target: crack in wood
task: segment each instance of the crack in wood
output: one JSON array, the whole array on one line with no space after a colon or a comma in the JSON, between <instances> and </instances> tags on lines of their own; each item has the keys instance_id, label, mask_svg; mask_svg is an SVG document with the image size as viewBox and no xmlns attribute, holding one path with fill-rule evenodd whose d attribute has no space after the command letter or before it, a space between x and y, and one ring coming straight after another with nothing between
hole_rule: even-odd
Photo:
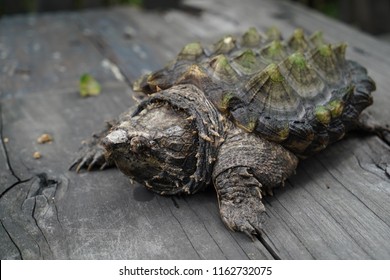
<instances>
[{"instance_id":1,"label":"crack in wood","mask_svg":"<svg viewBox=\"0 0 390 280\"><path fill-rule=\"evenodd\" d=\"M174 207L179 209L180 207L178 203L175 198L175 197L172 196L171 199L173 203Z\"/></svg>"},{"instance_id":2,"label":"crack in wood","mask_svg":"<svg viewBox=\"0 0 390 280\"><path fill-rule=\"evenodd\" d=\"M332 218L335 223L342 229L344 234L345 234L354 242L356 246L362 250L367 256L371 256L372 257L369 252L366 251L363 247L359 245L359 242L355 239L353 235L351 235L344 223L338 219L328 210L329 208L330 207L325 207L321 201L316 198L317 197L313 195L304 187L303 187L306 191L309 196L317 203L328 216ZM305 169L304 171L307 175L307 176L311 177ZM326 202L325 200L325 204L327 204ZM344 184L343 187L345 188Z\"/></svg>"},{"instance_id":3,"label":"crack in wood","mask_svg":"<svg viewBox=\"0 0 390 280\"><path fill-rule=\"evenodd\" d=\"M180 221L174 214L170 207L168 207L169 210L172 216L178 223L183 232L190 244L193 249L197 255L198 255L199 259L204 259L199 253L192 242L186 231Z\"/></svg>"},{"instance_id":4,"label":"crack in wood","mask_svg":"<svg viewBox=\"0 0 390 280\"><path fill-rule=\"evenodd\" d=\"M360 168L365 171L373 175L379 179L382 180L384 179L378 174L369 169L363 165L360 159L357 155L353 154L355 155L353 155L357 162ZM388 166L386 162L386 167L381 166L381 164L375 163L374 166L379 170L385 171L384 172L385 176L390 178L390 174L387 172Z\"/></svg>"},{"instance_id":5,"label":"crack in wood","mask_svg":"<svg viewBox=\"0 0 390 280\"><path fill-rule=\"evenodd\" d=\"M328 172L333 179L337 182L354 197L371 212L381 221L388 226L390 226L389 224L388 224L374 211L358 196L354 193L341 182L331 171L332 170L328 169L322 161L318 159L318 161L323 168Z\"/></svg>"},{"instance_id":6,"label":"crack in wood","mask_svg":"<svg viewBox=\"0 0 390 280\"><path fill-rule=\"evenodd\" d=\"M0 142L6 159L6 163L9 170L11 174L17 181L9 186L5 188L5 189L0 195L0 201L6 193L19 184L27 182L33 178L31 177L26 179L22 179L18 176L16 174L12 166L11 162L6 145L4 141L3 128L3 113L2 108L3 104L0 100Z\"/></svg>"},{"instance_id":7,"label":"crack in wood","mask_svg":"<svg viewBox=\"0 0 390 280\"><path fill-rule=\"evenodd\" d=\"M249 255L245 249L246 248L243 248L241 244L236 238L237 234L236 236L237 232L233 232L229 230L229 233L231 237L232 237L235 242L240 248L244 253L248 260L250 260L251 259Z\"/></svg>"},{"instance_id":8,"label":"crack in wood","mask_svg":"<svg viewBox=\"0 0 390 280\"><path fill-rule=\"evenodd\" d=\"M59 213L55 198L57 194L58 187L56 187L53 195L53 199L52 202L54 206L56 218L57 221L60 226L61 230L64 230L63 226L59 218ZM62 184L62 179L60 183ZM58 185L58 182L57 183Z\"/></svg>"},{"instance_id":9,"label":"crack in wood","mask_svg":"<svg viewBox=\"0 0 390 280\"><path fill-rule=\"evenodd\" d=\"M208 229L204 222L204 221L198 214L191 206L185 198L185 200L189 208L201 222L203 227L209 235L216 245L221 252L225 259L228 259L224 252L215 239Z\"/></svg>"},{"instance_id":10,"label":"crack in wood","mask_svg":"<svg viewBox=\"0 0 390 280\"><path fill-rule=\"evenodd\" d=\"M31 177L29 178L24 180L18 181L7 187L0 195L0 201L6 193L16 186L20 184L25 183L29 181L33 178L35 177Z\"/></svg>"},{"instance_id":11,"label":"crack in wood","mask_svg":"<svg viewBox=\"0 0 390 280\"><path fill-rule=\"evenodd\" d=\"M3 117L2 106L2 102L0 102L0 139L1 143L6 159L6 163L13 177L17 179L16 180L20 182L21 180L16 174L13 169L10 160L7 148L4 141L3 128Z\"/></svg>"},{"instance_id":12,"label":"crack in wood","mask_svg":"<svg viewBox=\"0 0 390 280\"><path fill-rule=\"evenodd\" d=\"M260 233L257 236L257 238L260 242L266 249L271 255L275 260L281 260L281 258L278 254L270 245L263 237Z\"/></svg>"},{"instance_id":13,"label":"crack in wood","mask_svg":"<svg viewBox=\"0 0 390 280\"><path fill-rule=\"evenodd\" d=\"M37 228L41 234L44 240L48 247L52 257L53 256L54 256L53 252L45 234L44 233L42 229L39 225L37 218L35 216L36 211L36 207L37 201L35 196L34 199L34 205L32 210L31 217L32 217ZM42 254L42 252L39 243L37 243L37 244L39 248L40 255L43 259L44 257Z\"/></svg>"},{"instance_id":14,"label":"crack in wood","mask_svg":"<svg viewBox=\"0 0 390 280\"><path fill-rule=\"evenodd\" d=\"M0 223L1 225L4 229L7 235L11 242L15 247L18 252L20 259L24 260L23 259L23 256L21 250L12 237L10 233L9 233L2 220L0 218Z\"/></svg>"},{"instance_id":15,"label":"crack in wood","mask_svg":"<svg viewBox=\"0 0 390 280\"><path fill-rule=\"evenodd\" d=\"M315 259L314 255L312 253L306 245L296 233L295 231L291 229L290 231L292 234L306 250L312 259ZM284 219L283 215L278 215L280 214L275 213L279 218L279 219L286 227L290 229L291 228L286 221L286 219ZM288 209L285 206L275 195L275 198L279 203L284 210L288 213L290 213ZM290 214L292 219L293 219L296 224L299 224L299 222ZM268 237L268 235L267 234L268 239L272 239ZM293 186L292 183L291 186Z\"/></svg>"}]
</instances>

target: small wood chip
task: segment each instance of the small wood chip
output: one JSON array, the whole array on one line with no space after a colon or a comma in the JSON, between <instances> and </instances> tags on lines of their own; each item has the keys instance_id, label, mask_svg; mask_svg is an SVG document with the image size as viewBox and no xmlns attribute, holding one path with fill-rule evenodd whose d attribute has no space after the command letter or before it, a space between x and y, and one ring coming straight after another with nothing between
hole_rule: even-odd
<instances>
[{"instance_id":1,"label":"small wood chip","mask_svg":"<svg viewBox=\"0 0 390 280\"><path fill-rule=\"evenodd\" d=\"M41 157L41 156L40 152L36 151L35 153L34 151L33 157L36 159L40 159Z\"/></svg>"},{"instance_id":2,"label":"small wood chip","mask_svg":"<svg viewBox=\"0 0 390 280\"><path fill-rule=\"evenodd\" d=\"M53 139L51 135L47 134L42 134L41 136L37 138L37 142L40 144L49 143L47 142L52 142Z\"/></svg>"}]
</instances>

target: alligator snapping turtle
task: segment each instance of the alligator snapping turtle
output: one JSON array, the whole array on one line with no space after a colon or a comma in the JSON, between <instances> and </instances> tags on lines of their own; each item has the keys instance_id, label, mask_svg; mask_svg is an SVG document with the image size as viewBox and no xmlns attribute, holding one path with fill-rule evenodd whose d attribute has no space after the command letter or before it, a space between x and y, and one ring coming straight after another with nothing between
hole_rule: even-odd
<instances>
[{"instance_id":1,"label":"alligator snapping turtle","mask_svg":"<svg viewBox=\"0 0 390 280\"><path fill-rule=\"evenodd\" d=\"M283 41L279 31L272 29L265 35L260 35L256 29L251 28L239 39L227 35L209 48L204 48L198 43L192 43L185 46L174 61L162 69L140 78L134 85L134 90L144 92L146 97L136 108L126 113L87 143L72 166L78 171L82 169L104 168L114 164L124 173L151 190L162 195L170 195L182 193L193 194L213 183L217 193L221 218L227 227L235 231L241 231L251 236L260 232L264 219L265 208L262 202L262 195L272 192L272 188L283 183L295 170L299 160L325 149L330 144L340 139L350 130L360 128L374 132L381 133L387 129L367 125L360 116L361 112L373 102L371 94L376 85L361 65L345 58L346 44L332 45L324 42L319 31L307 39L301 29L297 29L289 39Z\"/></svg>"}]
</instances>

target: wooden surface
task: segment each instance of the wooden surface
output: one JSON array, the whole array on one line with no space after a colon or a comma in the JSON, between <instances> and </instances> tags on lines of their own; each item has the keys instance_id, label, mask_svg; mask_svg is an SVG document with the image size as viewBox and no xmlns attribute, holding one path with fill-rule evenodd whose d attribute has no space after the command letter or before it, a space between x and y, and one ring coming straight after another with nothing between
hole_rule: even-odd
<instances>
[{"instance_id":1,"label":"wooden surface","mask_svg":"<svg viewBox=\"0 0 390 280\"><path fill-rule=\"evenodd\" d=\"M200 1L185 1L189 9L160 12L128 8L39 15L35 17L19 16L0 19L0 82L1 98L0 207L0 259L297 259L390 259L390 147L376 137L352 135L321 153L300 163L297 174L290 178L283 189L276 189L274 197L265 198L269 218L266 225L264 238L253 242L243 234L231 232L224 227L219 217L216 198L213 190L187 197L163 197L152 194L137 184L131 185L128 179L116 169L99 172L76 174L67 170L81 142L101 127L104 121L114 118L134 103L130 85L139 75L162 66L178 52L185 43L193 41L212 42L217 36L240 33L252 25L262 30L270 26L279 26L287 37L295 27L301 27L309 32L322 29L330 42L348 41L348 57L358 61L367 67L378 88L374 95L375 104L368 109L381 123L390 123L390 47L353 29L304 8L280 1ZM78 79L85 72L94 75L101 84L104 92L98 97L83 99L78 96ZM43 133L49 133L55 138L51 144L37 144L36 139ZM37 150L43 157L37 161L31 156Z\"/></svg>"}]
</instances>

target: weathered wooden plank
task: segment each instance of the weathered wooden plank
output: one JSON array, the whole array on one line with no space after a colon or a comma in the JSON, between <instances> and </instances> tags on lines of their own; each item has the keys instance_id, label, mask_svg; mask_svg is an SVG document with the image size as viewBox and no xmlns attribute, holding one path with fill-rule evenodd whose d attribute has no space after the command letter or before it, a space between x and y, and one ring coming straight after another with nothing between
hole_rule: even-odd
<instances>
[{"instance_id":1,"label":"weathered wooden plank","mask_svg":"<svg viewBox=\"0 0 390 280\"><path fill-rule=\"evenodd\" d=\"M376 165L381 159L381 155L389 155L389 148L379 140L365 138L364 140L350 139L340 143L314 158L304 161L298 170L298 174L290 179L287 189L277 193L277 198L268 198L271 219L266 230L266 239L276 250L282 258L388 258L390 250L387 244L390 236L388 218L389 214L388 197L389 181L385 172ZM283 2L272 3L268 1L244 1L229 10L228 6L233 7L233 2L222 7L222 2L196 1L187 1L198 7L203 8L207 13L223 15L226 21L233 21L238 18L241 25L254 25L262 28L264 24L279 26L284 34L290 34L295 27L303 27L306 31L324 30L326 38L334 42L338 40L351 42L352 46L349 52L350 57L366 65L378 86L378 91L375 95L375 105L369 109L379 120L388 121L388 95L389 83L384 75L390 66L386 55L390 49L386 44L376 43L376 40L306 9ZM363 169L365 165L370 165L370 173ZM367 150L365 154L361 154L362 146ZM351 156L356 159L347 161ZM254 18L261 18L260 22ZM388 158L381 161L388 162ZM345 163L340 166L340 161ZM293 191L288 188L293 186ZM316 169L311 168L317 165Z\"/></svg>"},{"instance_id":2,"label":"weathered wooden plank","mask_svg":"<svg viewBox=\"0 0 390 280\"><path fill-rule=\"evenodd\" d=\"M197 228L201 220L187 205L187 201L180 202L180 210L174 207L170 198L156 198L149 194L151 201L145 202L137 202L136 189L129 188L129 181L117 171L79 175L66 170L81 141L101 126L104 120L111 119L132 105L127 85L116 80L113 74L101 65L103 59L113 59L111 50L91 35L91 31L80 25L79 17L74 15L61 15L61 20L66 21L71 33L81 40L79 48L92 53L89 59L100 63L93 63L86 69L78 70L77 61L82 60L82 52L73 53L68 41L73 39L65 37L58 43L69 47L60 50L68 64L75 64L75 71L49 83L44 83L46 77L52 69L48 66L42 66L39 73L30 72L35 79L32 83L20 85L11 81L5 88L7 94L3 96L5 128L3 132L10 136L9 142L10 160L14 163L16 172L22 178L33 178L28 182L18 185L2 198L0 205L3 215L1 219L10 236L18 236L13 238L22 258L143 258L220 258L272 258L259 242L249 247L239 243L249 243L245 238L235 239L224 227L219 219L213 195L207 193L196 196L205 208L207 204L213 204L215 215L208 219L214 231L209 231L207 226ZM103 94L96 98L80 99L77 92L77 81L82 72L92 73L102 82ZM46 53L34 52L27 56L20 56L9 53L5 58L5 63L29 63L34 66L36 62L44 59ZM50 194L45 195L41 193L29 196L30 190L36 188L43 184L38 174L44 174L55 183ZM31 29L42 39L51 37L59 30L43 28L39 17L33 21L37 28ZM36 138L44 132L52 135L54 139L52 144L40 145L36 144ZM16 252L9 248L9 239L1 248L5 258L11 258ZM32 158L32 153L37 150L41 152L42 157L39 161ZM41 208L47 210L51 215L38 213ZM141 62L131 61L133 67L137 68ZM119 39L115 37L110 39L115 50L115 40ZM25 205L27 210L21 211L18 205ZM8 37L4 37L5 47L9 42ZM125 53L130 57L134 57L134 53ZM148 65L148 61L142 61L142 65ZM39 202L44 205L36 208ZM49 47L54 49L53 42ZM55 202L49 203L53 197Z\"/></svg>"},{"instance_id":3,"label":"weathered wooden plank","mask_svg":"<svg viewBox=\"0 0 390 280\"><path fill-rule=\"evenodd\" d=\"M367 160L358 152L362 143L356 139L349 139L337 144L314 158L302 162L296 176L292 177L285 190L280 193L276 193L276 197L270 200L271 224L274 216L288 224L288 228L301 242L314 258L389 258L388 240L390 236L388 219L389 211L387 204L389 193L389 183L383 171L379 172L377 167L375 173L363 169L360 164L368 164ZM268 238L272 240L282 256L287 252L287 258L296 258L294 251L289 249L290 243L277 240L290 233L275 232L282 235L275 240L274 235L275 229L271 226ZM287 248L281 252L280 247ZM377 140L371 139L378 145Z\"/></svg>"},{"instance_id":4,"label":"weathered wooden plank","mask_svg":"<svg viewBox=\"0 0 390 280\"><path fill-rule=\"evenodd\" d=\"M225 33L238 33L253 25L261 29L273 25L280 26L284 34L289 34L297 25L311 31L321 28L332 42L344 38L352 39L351 57L367 65L378 85L376 101L371 110L381 120L388 120L388 91L390 84L384 74L390 67L386 57L388 50L372 38L301 8L270 1L186 1L203 11L197 15L174 11L163 13L142 11L135 9L118 9L39 17L35 19L18 18L2 20L0 28L2 71L7 77L2 76L4 135L11 135L7 148L18 176L29 181L17 185L0 199L1 219L1 258L68 258L77 259L100 258L140 258L145 259L156 258L257 259L272 258L260 241L252 242L243 235L229 232L220 222L214 192L210 191L189 197L172 199L153 195L137 185L130 187L127 179L116 170L78 174L66 171L68 165L81 140L97 129L103 121L114 117L132 104L128 85L118 80L119 75L112 72L113 67L118 66L128 83L144 72L158 68L175 55L186 42L197 40L211 42ZM354 136L335 145L319 155L303 162L284 189L277 190L274 197L266 197L269 218L265 230L264 242L282 258L298 259L315 258L389 258L389 178L385 171L390 157L388 147L375 137L358 138ZM103 85L103 94L96 98L80 99L77 94L77 79L83 71L94 74ZM34 141L43 132L50 132L55 138L53 143L40 146ZM43 156L41 160L34 160L30 154L39 148ZM11 37L27 28L32 35ZM48 54L55 52L54 59L61 58L61 63L54 63ZM66 62L67 68L64 72L54 70ZM16 71L20 65L28 65L29 71ZM33 46L46 41L45 50ZM57 32L63 32L64 36L58 39ZM50 181L42 179L44 172Z\"/></svg>"},{"instance_id":5,"label":"weathered wooden plank","mask_svg":"<svg viewBox=\"0 0 390 280\"><path fill-rule=\"evenodd\" d=\"M16 16L11 18L0 18L0 54L1 62L0 69L1 73L0 80L3 97L8 97L12 95L26 94L43 90L67 87L75 87L81 74L87 71L103 83L116 80L110 69L101 65L105 58L98 55L98 49L88 44L88 40L75 23L71 23L67 15L59 13L55 15L42 15L35 17Z\"/></svg>"},{"instance_id":6,"label":"weathered wooden plank","mask_svg":"<svg viewBox=\"0 0 390 280\"><path fill-rule=\"evenodd\" d=\"M5 136L3 133L3 115L2 108L3 110L3 105L4 104L0 103L0 152L1 150L0 157L0 197L4 195L8 190L8 187L13 185L17 183L20 179L13 172L11 163L7 160L8 151L7 149L7 145L9 141L9 139L6 134Z\"/></svg>"},{"instance_id":7,"label":"weathered wooden plank","mask_svg":"<svg viewBox=\"0 0 390 280\"><path fill-rule=\"evenodd\" d=\"M388 217L389 212L387 200L389 196L388 191L389 181L384 171L375 165L381 160L381 155L389 155L388 147L380 141L374 141L366 138L364 142L349 140L339 143L343 148L333 151L340 146L333 147L318 156L303 163L301 168L312 167L317 160L322 161L327 158L326 164L322 164L321 169L331 168L317 176L326 182L334 177L334 172L338 173L337 180L342 192L352 192L345 194L343 203L339 195L332 195L333 201L324 207L334 220L329 228L329 235L338 223L344 226L343 230L350 236L349 241L343 244L345 251L354 247L349 255L354 257L385 258L389 258L388 238L389 240L388 221L383 217ZM324 30L326 34L331 34L330 39L351 40L356 47L349 52L352 58L368 66L370 71L378 86L378 91L375 96L375 103L370 109L376 117L384 122L388 121L388 110L384 109L389 106L388 95L389 82L383 76L389 66L388 61L381 59L389 49L386 45L378 43L373 39L344 26L337 28L337 24L323 17L294 6L288 9L289 18L293 18L300 22L292 25L303 26L311 31L318 29ZM323 208L323 200L329 197L326 191L312 194L318 187L314 180L305 186L305 190L309 191ZM332 258L333 256L320 251L312 255L316 258ZM348 162L341 166L336 163L352 156L356 158L355 162ZM355 205L354 209L344 209L344 203ZM361 51L366 49L376 53L376 57ZM345 253L340 250L335 250L337 257L346 258L339 253ZM353 250L357 249L356 244L366 253L354 252ZM308 245L306 241L304 248L315 248L314 244ZM307 173L312 179L316 177L316 172ZM370 166L370 172L365 171L363 166ZM301 239L308 234L301 234L297 236ZM366 150L366 154L361 154L362 148ZM331 153L335 158L327 157ZM367 225L368 221L376 224ZM385 205L379 209L377 205ZM375 217L380 212L381 217ZM320 26L318 18L322 20ZM284 204L291 206L290 202ZM269 236L272 241L273 234ZM321 215L315 218L320 219ZM349 148L351 144L354 148ZM297 176L292 178L292 182ZM313 228L317 227L313 223ZM330 246L326 244L325 248ZM339 238L335 233L335 237Z\"/></svg>"},{"instance_id":8,"label":"weathered wooden plank","mask_svg":"<svg viewBox=\"0 0 390 280\"><path fill-rule=\"evenodd\" d=\"M71 144L75 149L80 143L81 137L72 137L72 124L77 123L82 118L83 112L93 113L72 102L78 99L78 92L74 88L59 94L55 91L32 93L22 98L12 98L2 101L4 105L3 121L5 122L4 132L9 136L8 150L10 160L13 164L15 172L21 178L32 178L28 182L14 186L11 190L2 197L0 203L2 224L20 251L20 257L29 259L44 258L66 258L65 249L57 244L66 240L64 234L66 229L62 228L58 211L63 209L58 208L53 199L57 198L60 202L62 198L58 197L62 192L67 184L66 174L70 156L73 155L72 148L66 147ZM40 145L36 142L37 137L44 132L54 136L54 142L50 144ZM1 246L1 254L5 258L11 257L5 249L7 245ZM39 160L32 158L33 151L39 151L43 157ZM88 107L89 100L80 100L84 102L83 106ZM114 106L106 105L113 111L118 105ZM126 95L123 86L120 90L121 94ZM109 100L118 98L114 96L106 96ZM104 112L102 116L98 115L94 117L103 120ZM126 107L125 102L121 101L119 106ZM61 186L61 191L57 190L57 185ZM86 125L92 124L87 121ZM49 181L45 180L46 175Z\"/></svg>"},{"instance_id":9,"label":"weathered wooden plank","mask_svg":"<svg viewBox=\"0 0 390 280\"><path fill-rule=\"evenodd\" d=\"M103 94L96 98L80 99L74 89L66 89L62 92L47 92L35 93L25 97L5 101L6 132L12 136L17 135L16 129L25 133L23 138L12 138L9 149L16 170L25 176L29 174L33 177L30 181L16 186L2 198L0 205L2 222L21 252L21 257L30 259L51 258L89 259L93 258L118 259L138 258L142 259L165 258L206 259L241 258L271 258L259 242L246 250L239 243L252 243L244 238L235 239L224 227L218 218L214 195L207 192L187 199L176 200L179 208L175 207L171 198L157 197L145 190L140 191L140 187L131 186L125 176L116 170L78 174L66 170L82 138L89 134L88 130L115 115L116 110L124 111L132 102L126 92L128 88L124 85L103 85ZM214 231L208 230L209 226L199 227L204 222L188 205L193 199L197 200L196 207L207 208L209 203L216 213L209 220ZM40 145L36 143L36 139L43 131L53 135L54 141L50 144ZM9 240L7 245L1 246L3 258L11 258L16 252L6 247L10 244ZM31 153L38 149L43 157L39 160L34 160ZM19 115L18 119L6 118L13 114ZM47 181L41 178L47 175Z\"/></svg>"},{"instance_id":10,"label":"weathered wooden plank","mask_svg":"<svg viewBox=\"0 0 390 280\"><path fill-rule=\"evenodd\" d=\"M274 214L274 208L270 209L271 223L275 223L285 231L270 225L273 230L268 232L266 240L275 246L281 256L287 258L388 258L387 232L389 224L376 216L378 210L380 216L388 216L389 208L385 206L379 209L373 206L383 203L381 197L388 200L388 193L366 193L367 186L383 185L388 186L388 180L384 171L371 163L374 173L365 172L362 178L362 164L369 164L373 160L362 155L358 164L342 166L338 165L335 170L341 174L348 172L348 181L342 174L336 182L330 168L339 161L353 153L355 149L340 149L335 153L332 146L329 151L303 163L298 172L303 179L295 183L297 176L289 180L293 186L305 186L300 192L287 192L287 198L277 202L269 200L271 205L281 203L283 207L277 210L286 213L291 218L287 225L280 213ZM201 19L178 12L167 13L160 19L155 13L139 16L132 10L120 10L113 11L129 17L129 22L135 22L138 33L140 28L147 26L149 31L141 32L147 41L159 41L159 45L151 45L155 52L161 52L162 46L170 52L161 55L168 57L179 50L180 39L170 39L176 34L181 33L182 29L194 29L194 33L185 35L185 39L190 35L188 42L203 36L206 41L226 32L235 33L253 25L263 29L271 25L280 26L284 34L290 34L295 27L302 27L311 32L320 29L324 31L328 40L334 41L353 37L350 57L367 65L380 89L376 98L377 104L371 110L379 119L386 120L388 111L384 112L383 106L388 106L386 91L382 90L389 87L388 81L383 78L383 70L389 67L387 61L380 54L386 54L387 48L382 43L375 44L374 50L377 54L368 56L363 50L368 48L367 44L373 44L375 40L345 26L335 30L339 24L301 8L293 7L289 13L289 4L276 5L269 1L257 2L245 1L238 6L231 3L230 5L214 1L188 1L193 5L204 9ZM326 181L332 179L339 189L332 193L342 194L345 202L341 203L338 194L324 204L323 198L329 196L327 189L321 190L325 183L316 183L316 175ZM328 160L326 165L321 164L312 175L302 172L306 166L312 166L328 153L335 154L336 158ZM377 141L368 154L373 154L375 150L382 154L389 154L388 147ZM311 212L307 213L298 207L301 204L311 208ZM359 149L363 141L370 142L366 139L359 140L354 148ZM273 238L274 231L279 231L279 242ZM342 211L350 200L354 207ZM344 145L348 147L354 141L349 139ZM373 201L370 208L364 200ZM357 222L347 224L348 218ZM364 239L355 234L368 235ZM342 244L346 250L338 250ZM254 6L261 6L261 9L253 9ZM320 21L322 25L310 23ZM291 240L288 245L284 244L286 240ZM356 187L355 181L361 182ZM319 230L322 225L327 228ZM283 252L280 248L287 248ZM296 232L290 233L293 228ZM362 222L366 220L372 223ZM375 246L369 245L375 242Z\"/></svg>"},{"instance_id":11,"label":"weathered wooden plank","mask_svg":"<svg viewBox=\"0 0 390 280\"><path fill-rule=\"evenodd\" d=\"M158 14L140 14L130 8L131 18L123 17L123 10L117 9L108 13L104 11L99 11L97 15L94 13L86 13L81 24L83 29L87 29L91 31L91 41L100 43L102 53L106 53L119 67L124 75L130 80L137 78L145 71L145 67L155 66L164 64L172 47L162 48L166 39L162 40L154 34L158 34L162 38L181 38L180 40L185 42L178 34L178 30L171 30L167 29L164 34L161 25L158 21L159 18L152 20ZM271 257L259 243L255 247L239 244L242 248L237 249L235 244L233 247L230 243L248 243L247 239L239 239L235 241L231 239L230 241L224 241L224 247L231 251L239 254L233 254L231 258L241 258L254 257L258 258ZM189 216L181 215L178 221L182 226L196 223L196 212ZM135 21L138 25L130 25L133 31L132 38L128 39L124 34L129 25ZM213 217L213 222L218 224L219 228L225 230L221 223L218 214ZM203 246L204 238L208 238L209 232L205 231L200 237L199 243ZM174 42L175 49L181 48L182 43L178 42ZM146 45L147 49L142 48L142 52L136 46L143 46ZM221 238L215 233L211 238L216 239ZM196 237L188 235L189 240ZM247 252L243 253L242 251L245 246ZM151 26L146 22L153 23L153 26ZM156 41L162 44L155 45ZM224 258L224 254L218 257ZM206 242L208 247L211 243ZM212 250L214 253L219 251ZM221 230L216 233L220 234ZM217 208L213 210L217 212ZM185 234L187 233L184 228Z\"/></svg>"}]
</instances>

